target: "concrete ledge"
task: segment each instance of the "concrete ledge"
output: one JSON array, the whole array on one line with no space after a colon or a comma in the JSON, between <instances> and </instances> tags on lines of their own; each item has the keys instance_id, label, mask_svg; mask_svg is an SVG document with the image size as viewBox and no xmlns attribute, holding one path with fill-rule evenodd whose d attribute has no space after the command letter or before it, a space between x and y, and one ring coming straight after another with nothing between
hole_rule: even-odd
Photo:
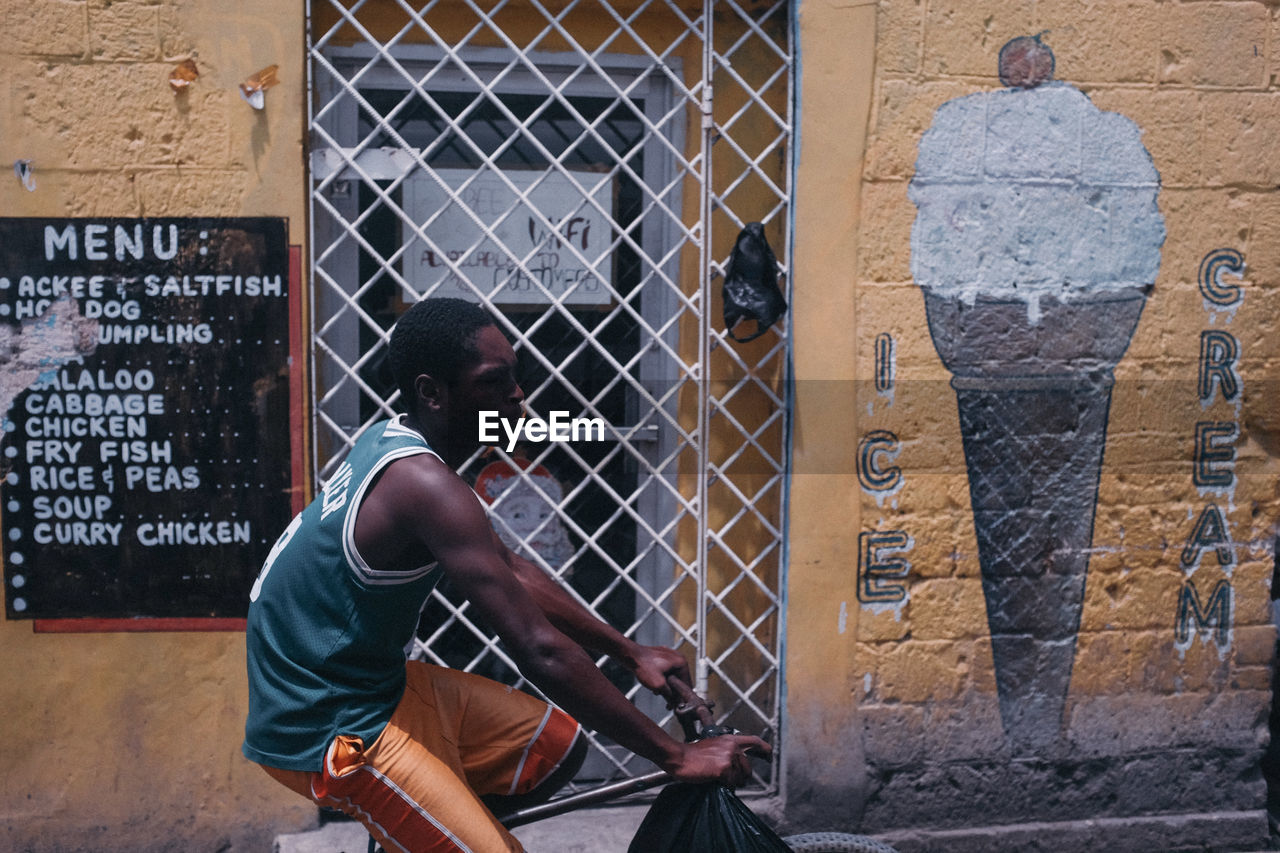
<instances>
[{"instance_id":1,"label":"concrete ledge","mask_svg":"<svg viewBox=\"0 0 1280 853\"><path fill-rule=\"evenodd\" d=\"M1137 851L1160 851L1164 853L1189 853L1193 851L1259 851L1268 849L1269 829L1265 810L1257 810L1047 822L937 830L893 830L876 832L876 838L892 845L901 853L921 853L944 850L948 853L1042 853L1133 853Z\"/></svg>"},{"instance_id":2,"label":"concrete ledge","mask_svg":"<svg viewBox=\"0 0 1280 853\"><path fill-rule=\"evenodd\" d=\"M340 821L326 824L319 829L306 832L280 835L275 838L271 853L367 853L368 835L360 824L348 821Z\"/></svg>"},{"instance_id":3,"label":"concrete ledge","mask_svg":"<svg viewBox=\"0 0 1280 853\"><path fill-rule=\"evenodd\" d=\"M649 802L633 806L619 806L583 810L547 819L515 829L513 833L531 853L625 853L649 808Z\"/></svg>"},{"instance_id":4,"label":"concrete ledge","mask_svg":"<svg viewBox=\"0 0 1280 853\"><path fill-rule=\"evenodd\" d=\"M515 829L513 833L530 853L624 853L650 806L646 804L583 810L547 819ZM281 835L275 839L273 853L366 853L369 837L361 825L352 821L336 821L313 831Z\"/></svg>"}]
</instances>

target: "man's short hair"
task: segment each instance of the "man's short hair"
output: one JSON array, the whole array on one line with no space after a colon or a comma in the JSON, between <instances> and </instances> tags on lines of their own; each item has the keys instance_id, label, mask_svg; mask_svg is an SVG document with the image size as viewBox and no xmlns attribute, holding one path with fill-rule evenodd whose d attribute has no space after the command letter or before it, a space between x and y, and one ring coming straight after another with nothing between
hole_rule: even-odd
<instances>
[{"instance_id":1,"label":"man's short hair","mask_svg":"<svg viewBox=\"0 0 1280 853\"><path fill-rule=\"evenodd\" d=\"M454 383L463 369L479 358L474 341L476 332L485 326L494 325L492 316L478 305L462 299L447 297L434 297L417 302L397 320L390 339L389 358L393 376L402 394L402 401L412 412L415 396L414 382L419 375L426 374L447 383Z\"/></svg>"}]
</instances>

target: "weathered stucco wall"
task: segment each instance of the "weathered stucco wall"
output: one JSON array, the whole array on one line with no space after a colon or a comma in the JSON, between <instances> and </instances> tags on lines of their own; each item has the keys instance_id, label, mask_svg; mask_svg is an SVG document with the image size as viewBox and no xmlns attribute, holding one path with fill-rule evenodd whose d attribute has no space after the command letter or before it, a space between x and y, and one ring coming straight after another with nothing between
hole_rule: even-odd
<instances>
[{"instance_id":1,"label":"weathered stucco wall","mask_svg":"<svg viewBox=\"0 0 1280 853\"><path fill-rule=\"evenodd\" d=\"M1265 740L1274 634L1270 618L1279 416L1267 383L1274 371L1280 219L1272 143L1280 129L1280 96L1272 81L1280 54L1280 11L1265 2L1055 1L806 0L798 8L801 100L794 256L795 450L790 509L785 762L786 819L795 829L854 828L893 835L902 849L1017 849L1025 840L1016 825L1050 820L1064 849L1168 849L1205 840L1258 847L1266 833L1259 761ZM31 160L36 190L0 180L4 216L287 216L291 243L305 243L303 4L0 0L9 36L0 50L0 160ZM2 622L0 691L9 765L0 789L0 846L16 849L263 849L270 834L310 823L315 812L238 756L245 701L241 634L34 634L28 622ZM996 55L1010 39L1042 32L1056 59L1055 77L1105 113L1110 135L1081 132L1077 108L1006 97L931 156L921 140L967 97L1000 91ZM1086 298L1032 301L1004 291L1001 309L967 286L1011 284L999 270L1036 268L1038 285L1087 258L1096 284L1138 287L1135 324ZM1127 275L1126 226L1155 205L1164 237L1149 228L1135 249L1157 259L1153 282ZM282 69L261 113L241 101L235 84L273 62ZM915 228L922 200L941 184L959 202L931 228ZM201 75L182 95L169 90L169 71L191 57ZM1100 138L1126 149L1073 159L1062 152ZM1024 202L983 207L987 193Z\"/></svg>"},{"instance_id":2,"label":"weathered stucco wall","mask_svg":"<svg viewBox=\"0 0 1280 853\"><path fill-rule=\"evenodd\" d=\"M303 6L299 3L112 2L108 0L4 0L0 6L7 36L0 48L0 155L7 178L0 182L0 214L25 217L260 216L287 217L291 244L305 243ZM0 847L9 850L267 850L273 833L314 823L316 811L239 756L246 699L243 635L239 632L36 634L30 621L0 621L0 703L7 764L0 786ZM236 85L258 69L279 63L280 84L267 92L265 110L256 112L239 96ZM176 95L167 82L173 67L194 58L200 77L184 92ZM34 191L25 189L10 168L17 159L32 161Z\"/></svg>"},{"instance_id":3,"label":"weathered stucco wall","mask_svg":"<svg viewBox=\"0 0 1280 853\"><path fill-rule=\"evenodd\" d=\"M1208 841L1242 850L1265 842L1263 756L1275 638L1269 602L1276 518L1275 403L1270 398L1277 294L1275 166L1269 161L1280 104L1273 77L1280 54L1275 6L1259 2L882 2L875 4L802 3L801 155L797 188L796 371L799 384L788 619L788 812L797 826L823 823L887 834L904 849L1020 849L1031 837L1009 825L1052 821L1059 849L1167 849ZM998 77L998 53L1015 37L1040 35L1020 71L1054 53L1056 84L1007 90ZM834 378L820 405L804 386ZM822 292L822 306L805 303L803 294Z\"/></svg>"}]
</instances>

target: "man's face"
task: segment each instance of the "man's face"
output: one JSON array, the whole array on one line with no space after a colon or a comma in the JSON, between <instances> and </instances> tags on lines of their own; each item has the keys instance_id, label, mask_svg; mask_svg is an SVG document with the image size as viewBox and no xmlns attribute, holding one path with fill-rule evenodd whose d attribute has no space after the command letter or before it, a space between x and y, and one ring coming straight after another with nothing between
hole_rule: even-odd
<instances>
[{"instance_id":1,"label":"man's face","mask_svg":"<svg viewBox=\"0 0 1280 853\"><path fill-rule=\"evenodd\" d=\"M474 344L479 358L460 371L456 380L449 385L449 420L455 429L467 430L478 439L478 411L497 411L500 416L513 422L523 414L523 393L516 379L517 358L513 348L499 329L491 325L480 328L475 334Z\"/></svg>"}]
</instances>

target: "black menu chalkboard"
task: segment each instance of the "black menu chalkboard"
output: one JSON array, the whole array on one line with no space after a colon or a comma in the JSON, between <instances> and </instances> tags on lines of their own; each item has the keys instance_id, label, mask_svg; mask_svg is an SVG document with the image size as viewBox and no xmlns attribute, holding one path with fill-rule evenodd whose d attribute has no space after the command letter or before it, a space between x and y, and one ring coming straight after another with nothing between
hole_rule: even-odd
<instances>
[{"instance_id":1,"label":"black menu chalkboard","mask_svg":"<svg viewBox=\"0 0 1280 853\"><path fill-rule=\"evenodd\" d=\"M89 219L0 218L0 491L7 618L15 619L243 618L249 589L269 546L291 517L293 439L290 420L291 286L286 220L273 218Z\"/></svg>"}]
</instances>

